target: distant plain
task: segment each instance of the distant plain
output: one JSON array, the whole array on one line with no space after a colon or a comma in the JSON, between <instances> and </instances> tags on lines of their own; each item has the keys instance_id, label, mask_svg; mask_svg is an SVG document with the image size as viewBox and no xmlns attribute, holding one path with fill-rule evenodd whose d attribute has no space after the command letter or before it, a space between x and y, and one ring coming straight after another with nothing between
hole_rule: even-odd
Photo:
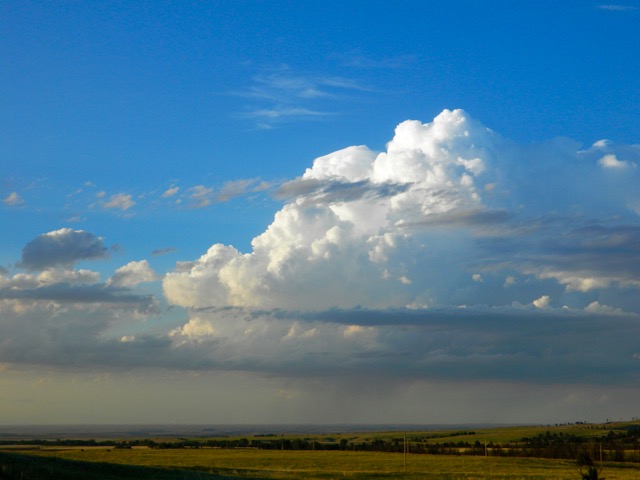
<instances>
[{"instance_id":1,"label":"distant plain","mask_svg":"<svg viewBox=\"0 0 640 480\"><path fill-rule=\"evenodd\" d=\"M584 445L597 446L600 441L640 429L640 421L599 424L576 424L545 426L514 426L508 427L417 429L394 430L387 427L336 430L337 426L317 428L302 425L298 431L291 426L225 427L225 433L202 435L203 428L181 426L172 432L170 427L111 427L111 433L119 432L116 449L108 445L93 446L65 445L62 439L39 445L17 440L16 435L27 433L19 428L0 427L0 437L5 445L0 448L0 467L17 458L41 462L38 471L55 471L54 477L41 476L37 478L83 478L73 474L94 467L96 479L124 478L245 479L370 479L393 478L422 479L445 479L563 480L580 479L580 468L575 459L510 456L508 450L523 445L523 439L542 438L570 438ZM622 444L624 461L615 461L611 447L604 451L604 460L596 462L602 477L611 480L630 480L640 478L640 453L637 440L629 440ZM209 441L227 441L231 445L240 440L251 445L270 441L276 449L202 447ZM481 444L480 455L467 447L450 447L450 454L411 453L424 446ZM376 444L401 446L401 452L358 451L355 446ZM317 451L289 449L296 441L317 446ZM70 433L69 429L48 427L48 433ZM199 429L201 436L181 436ZM106 427L95 436L109 437ZM122 468L113 477L109 476L112 468ZM142 442L157 442L152 449ZM60 476L64 468L69 470L68 476ZM205 427L221 432L222 427ZM191 444L199 447L184 447Z\"/></svg>"}]
</instances>

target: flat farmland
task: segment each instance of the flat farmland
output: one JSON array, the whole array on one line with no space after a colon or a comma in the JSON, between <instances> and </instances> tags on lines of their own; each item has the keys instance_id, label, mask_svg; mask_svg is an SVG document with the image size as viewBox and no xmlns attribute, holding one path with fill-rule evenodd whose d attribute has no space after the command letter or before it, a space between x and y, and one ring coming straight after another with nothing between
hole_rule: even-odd
<instances>
[{"instance_id":1,"label":"flat farmland","mask_svg":"<svg viewBox=\"0 0 640 480\"><path fill-rule=\"evenodd\" d=\"M456 480L486 479L526 480L575 480L581 478L575 461L532 458L523 458L434 455L407 455L406 468L404 454L394 453L334 451L270 451L251 449L169 449L159 450L144 448L122 449L88 448L43 448L36 451L24 452L30 455L61 458L78 461L140 466L179 471L191 470L218 476L269 479L369 479L392 478ZM640 464L607 462L604 466L603 476L608 480L630 480L640 478Z\"/></svg>"}]
</instances>

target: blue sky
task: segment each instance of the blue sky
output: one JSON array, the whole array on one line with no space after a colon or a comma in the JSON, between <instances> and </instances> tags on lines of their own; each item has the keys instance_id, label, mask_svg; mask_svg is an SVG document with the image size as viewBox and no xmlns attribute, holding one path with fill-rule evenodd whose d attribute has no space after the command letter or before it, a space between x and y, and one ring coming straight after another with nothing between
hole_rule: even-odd
<instances>
[{"instance_id":1,"label":"blue sky","mask_svg":"<svg viewBox=\"0 0 640 480\"><path fill-rule=\"evenodd\" d=\"M19 2L7 1L0 8L0 200L0 423L444 422L597 420L637 416L640 318L640 188L640 60L637 49L640 3L520 1L386 2Z\"/></svg>"}]
</instances>

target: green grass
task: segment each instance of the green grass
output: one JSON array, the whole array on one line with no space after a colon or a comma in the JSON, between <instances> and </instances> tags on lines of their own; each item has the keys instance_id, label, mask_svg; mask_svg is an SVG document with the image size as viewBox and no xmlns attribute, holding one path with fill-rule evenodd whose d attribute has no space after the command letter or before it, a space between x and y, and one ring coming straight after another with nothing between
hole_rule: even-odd
<instances>
[{"instance_id":1,"label":"green grass","mask_svg":"<svg viewBox=\"0 0 640 480\"><path fill-rule=\"evenodd\" d=\"M464 456L409 454L405 471L404 454L356 451L225 449L210 448L194 449L150 449L146 448L118 449L99 447L31 447L22 444L19 449L7 447L0 448L13 453L0 453L0 461L10 455L31 460L15 468L36 468L39 472L55 471L53 476L31 475L10 477L0 468L0 479L26 478L74 480L84 478L97 480L126 479L186 479L243 478L285 480L299 479L318 480L369 480L391 478L412 480L423 479L453 480L492 479L513 480L581 480L574 460L556 460L536 458ZM621 430L640 421L591 425L542 426L475 429L474 435L453 430L406 432L408 440L436 443L448 442L489 443L507 445L527 437L534 437L548 431L583 437L606 436L609 431ZM386 441L397 439L402 441L405 432L369 432L365 433L284 435L271 438L247 436L248 439L286 440L304 439L334 444L344 439L353 444L367 443L377 438ZM603 476L608 480L631 480L640 478L640 464L605 462ZM128 468L113 475L112 468Z\"/></svg>"},{"instance_id":2,"label":"green grass","mask_svg":"<svg viewBox=\"0 0 640 480\"><path fill-rule=\"evenodd\" d=\"M276 441L283 439L292 441L299 437L323 443L336 443L343 439L356 444L370 442L375 439L389 440L394 439L402 440L405 433L409 439L421 440L427 443L456 442L460 441L473 443L477 440L484 444L489 442L504 444L517 441L525 437L533 437L548 431L583 437L592 437L605 435L611 430L616 431L631 425L640 425L640 420L635 421L603 423L601 424L575 424L556 426L524 426L485 428L477 429L472 427L463 429L466 431L474 431L474 435L461 435L462 431L449 429L443 430L415 431L400 432L396 431L335 433L314 435L306 434L279 435L271 437L246 435L247 440ZM224 437L230 440L239 440L241 436ZM180 439L165 438L155 440L164 441ZM202 438L194 438L188 440L202 440Z\"/></svg>"},{"instance_id":3,"label":"green grass","mask_svg":"<svg viewBox=\"0 0 640 480\"><path fill-rule=\"evenodd\" d=\"M226 450L220 449L204 449L154 450L149 449L111 450L100 448L80 449L45 449L32 453L39 456L63 458L69 460L170 469L176 470L189 469L218 475L276 479L305 479L314 480L343 479L358 480L386 478L460 480L482 479L527 480L576 480L580 478L574 461L549 459L431 455L408 455L406 474L404 470L404 455L397 454L365 452L315 451L272 451L241 449ZM640 466L628 464L606 464L604 474L607 480L630 480L640 478Z\"/></svg>"},{"instance_id":4,"label":"green grass","mask_svg":"<svg viewBox=\"0 0 640 480\"><path fill-rule=\"evenodd\" d=\"M457 442L459 441L473 443L477 440L482 443L489 442L504 444L517 441L525 437L533 437L548 431L587 438L605 435L611 430L616 431L631 425L640 425L640 420L628 422L615 422L600 424L576 424L556 426L522 426L487 428L478 429L466 427L465 431L475 431L473 435L461 435L462 430L435 430L415 432L406 432L408 439L422 440L428 443L438 443L452 441ZM382 432L380 433L354 434L344 434L330 436L338 440L344 438L355 443L370 441L375 438L386 439L403 438L404 432Z\"/></svg>"}]
</instances>

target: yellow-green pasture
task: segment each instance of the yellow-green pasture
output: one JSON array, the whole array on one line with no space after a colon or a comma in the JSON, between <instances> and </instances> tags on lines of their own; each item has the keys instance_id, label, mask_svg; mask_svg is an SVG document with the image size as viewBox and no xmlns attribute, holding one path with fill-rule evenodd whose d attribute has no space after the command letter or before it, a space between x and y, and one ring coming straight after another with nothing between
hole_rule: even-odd
<instances>
[{"instance_id":1,"label":"yellow-green pasture","mask_svg":"<svg viewBox=\"0 0 640 480\"><path fill-rule=\"evenodd\" d=\"M573 435L584 438L588 438L605 435L610 431L619 431L630 426L640 426L640 421L636 421L603 423L599 424L576 424L539 426L521 426L486 428L479 428L469 427L459 431L454 429L406 432L407 439L411 442L413 440L429 443L454 442L468 442L472 444L477 441L483 444L491 442L507 446L508 443L517 442L525 437L534 437L548 431L557 434ZM362 433L345 433L333 435L322 435L315 438L321 442L327 437L338 440L343 438L355 443L369 442L375 438L386 440L393 439L403 439L404 432L390 431L388 432ZM475 432L471 435L467 432Z\"/></svg>"},{"instance_id":2,"label":"yellow-green pasture","mask_svg":"<svg viewBox=\"0 0 640 480\"><path fill-rule=\"evenodd\" d=\"M403 441L405 434L409 444L418 441L430 444L446 442L467 442L472 444L478 441L483 444L492 442L507 447L509 443L518 442L525 437L532 437L549 432L556 434L574 435L583 438L588 438L606 435L610 431L618 432L630 426L640 427L640 420L633 421L601 423L597 424L579 424L496 427L492 428L481 427L477 428L469 427L462 429L442 429L411 431L401 431L397 430L369 432L353 432L345 433L339 432L328 434L288 434L267 436L263 435L241 435L227 436L223 438L231 441L243 438L250 440L266 441L293 440L302 438L308 441L314 441L324 444L336 444L341 440L346 440L351 444L369 443L376 439L385 441L394 440ZM200 441L207 439L202 437L188 438L176 438L166 437L152 439L160 442L167 441L191 440ZM222 437L212 437L218 440Z\"/></svg>"},{"instance_id":3,"label":"yellow-green pasture","mask_svg":"<svg viewBox=\"0 0 640 480\"><path fill-rule=\"evenodd\" d=\"M577 480L581 477L574 461L566 460L552 460L535 458L520 458L432 455L409 455L405 458L404 454L390 453L335 451L281 451L246 449L177 449L157 450L144 448L122 449L86 448L45 448L24 453L91 462L101 462L173 469L194 469L221 475L277 479L308 479L312 480L345 479L356 480L390 478L456 480L486 479L517 480ZM630 480L640 478L640 464L605 463L603 475L607 480Z\"/></svg>"}]
</instances>

